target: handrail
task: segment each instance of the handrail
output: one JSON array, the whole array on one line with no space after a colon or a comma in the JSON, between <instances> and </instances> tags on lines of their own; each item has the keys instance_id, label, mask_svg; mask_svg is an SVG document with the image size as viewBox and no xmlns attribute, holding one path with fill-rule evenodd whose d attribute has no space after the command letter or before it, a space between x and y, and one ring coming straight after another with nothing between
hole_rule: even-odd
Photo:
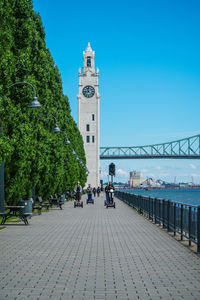
<instances>
[{"instance_id":1,"label":"handrail","mask_svg":"<svg viewBox=\"0 0 200 300\"><path fill-rule=\"evenodd\" d=\"M193 205L180 202L168 199L156 197L150 197L150 198L155 199L161 200L164 201L168 201L172 203L180 204L181 205L188 206L196 208L199 206L197 205ZM129 192L125 192L120 190L117 190L117 191L132 195L138 196L142 196L143 198L147 198L149 199L149 196L147 196L139 194L134 194Z\"/></svg>"},{"instance_id":2,"label":"handrail","mask_svg":"<svg viewBox=\"0 0 200 300\"><path fill-rule=\"evenodd\" d=\"M194 242L197 246L197 253L200 253L200 205L195 206L195 205L186 204L175 201L159 198L153 197L149 197L145 196L117 190L115 193L115 196L130 206L136 209L143 214L149 219L162 226L162 228L166 228L168 232L172 231L175 237L176 233L180 234L180 238L182 241L184 237L188 239L189 243L189 246L191 246L191 242Z\"/></svg>"}]
</instances>

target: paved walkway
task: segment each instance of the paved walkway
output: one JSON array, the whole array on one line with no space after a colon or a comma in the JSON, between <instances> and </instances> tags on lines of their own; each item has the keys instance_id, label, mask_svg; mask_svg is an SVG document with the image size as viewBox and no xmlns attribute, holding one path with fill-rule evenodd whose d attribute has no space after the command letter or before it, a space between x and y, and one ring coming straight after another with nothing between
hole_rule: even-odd
<instances>
[{"instance_id":1,"label":"paved walkway","mask_svg":"<svg viewBox=\"0 0 200 300\"><path fill-rule=\"evenodd\" d=\"M40 216L34 216L30 222L30 226L18 225L10 226L0 231L0 299L35 300L53 299L76 300L105 299L109 300L116 299L124 300L131 299L200 299L200 258L149 221L137 214L137 212L120 201L116 200L117 209L106 209L103 204L104 197L97 198L94 205L90 204L86 205L84 196L84 208L73 208L73 202L66 203L63 210L55 209L49 212L45 212Z\"/></svg>"}]
</instances>

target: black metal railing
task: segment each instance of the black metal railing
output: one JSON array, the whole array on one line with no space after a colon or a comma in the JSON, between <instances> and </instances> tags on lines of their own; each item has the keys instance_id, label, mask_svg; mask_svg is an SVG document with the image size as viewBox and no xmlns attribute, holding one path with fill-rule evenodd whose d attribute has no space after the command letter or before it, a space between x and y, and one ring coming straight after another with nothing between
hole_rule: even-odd
<instances>
[{"instance_id":1,"label":"black metal railing","mask_svg":"<svg viewBox=\"0 0 200 300\"><path fill-rule=\"evenodd\" d=\"M129 193L128 192L116 191L115 196L132 207L142 212L142 214L157 224L158 224L165 228L169 231L173 232L174 236L178 233L182 241L184 237L188 239L189 243L189 246L191 246L191 242L197 243L197 252L200 253L200 206L196 206L184 204L178 202L170 201L165 199L155 198Z\"/></svg>"}]
</instances>

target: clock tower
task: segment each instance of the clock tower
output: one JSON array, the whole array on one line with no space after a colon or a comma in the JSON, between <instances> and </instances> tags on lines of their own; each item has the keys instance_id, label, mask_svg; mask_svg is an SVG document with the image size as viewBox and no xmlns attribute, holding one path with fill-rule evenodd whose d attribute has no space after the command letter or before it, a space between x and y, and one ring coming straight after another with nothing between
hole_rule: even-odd
<instances>
[{"instance_id":1,"label":"clock tower","mask_svg":"<svg viewBox=\"0 0 200 300\"><path fill-rule=\"evenodd\" d=\"M100 186L100 161L99 157L100 153L100 105L99 82L99 71L98 67L95 71L95 53L92 49L89 42L85 51L83 51L83 68L79 70L79 92L77 97L78 101L78 127L83 138L84 143L84 147L86 155L87 168L89 172L86 185L91 184L91 187L96 187Z\"/></svg>"}]
</instances>

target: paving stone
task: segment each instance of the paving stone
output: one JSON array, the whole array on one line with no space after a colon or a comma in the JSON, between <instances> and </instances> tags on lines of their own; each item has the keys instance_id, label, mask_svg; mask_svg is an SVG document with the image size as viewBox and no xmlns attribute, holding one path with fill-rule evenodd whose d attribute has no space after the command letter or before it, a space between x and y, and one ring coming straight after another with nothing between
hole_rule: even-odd
<instances>
[{"instance_id":1,"label":"paving stone","mask_svg":"<svg viewBox=\"0 0 200 300\"><path fill-rule=\"evenodd\" d=\"M6 230L0 231L0 279L0 300L12 299L43 300L49 299L58 300L72 299L77 300L103 299L108 300L116 299L121 300L150 299L155 300L200 299L200 261L199 256L191 252L185 247L124 203L116 199L117 204L116 209L104 207L104 195L95 200L95 205L85 205L85 196L83 196L84 208L73 208L73 202L69 202L64 205L63 210L56 209L32 218L29 226L8 226Z\"/></svg>"}]
</instances>

